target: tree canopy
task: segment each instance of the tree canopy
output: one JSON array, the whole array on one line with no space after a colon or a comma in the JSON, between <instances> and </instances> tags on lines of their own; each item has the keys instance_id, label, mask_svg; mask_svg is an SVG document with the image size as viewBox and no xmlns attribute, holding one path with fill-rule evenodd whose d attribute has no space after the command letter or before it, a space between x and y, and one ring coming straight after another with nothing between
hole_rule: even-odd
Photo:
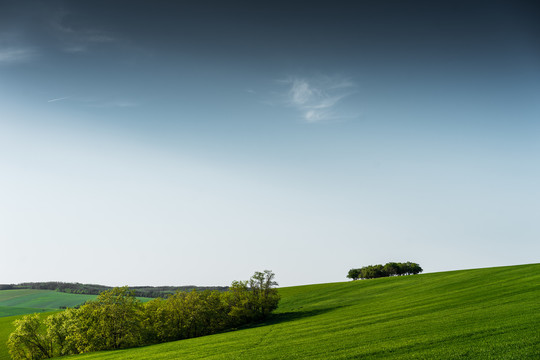
<instances>
[{"instance_id":1,"label":"tree canopy","mask_svg":"<svg viewBox=\"0 0 540 360\"><path fill-rule=\"evenodd\" d=\"M383 277L407 275L415 275L421 273L423 270L418 263L408 262L403 263L395 262L389 262L384 265L373 265L365 266L360 268L350 269L346 277L353 280L364 279L370 279Z\"/></svg>"},{"instance_id":2,"label":"tree canopy","mask_svg":"<svg viewBox=\"0 0 540 360\"><path fill-rule=\"evenodd\" d=\"M280 297L276 289L275 274L267 269L263 272L257 272L247 281L234 281L228 292L206 291L177 292L165 298L159 298L143 303L135 297L135 292L127 287L115 288L103 292L93 301L89 301L77 309L69 309L43 318L38 315L29 315L15 321L15 331L9 336L8 347L13 360L35 360L94 351L127 348L189 338L211 334L265 319L277 307Z\"/></svg>"}]
</instances>

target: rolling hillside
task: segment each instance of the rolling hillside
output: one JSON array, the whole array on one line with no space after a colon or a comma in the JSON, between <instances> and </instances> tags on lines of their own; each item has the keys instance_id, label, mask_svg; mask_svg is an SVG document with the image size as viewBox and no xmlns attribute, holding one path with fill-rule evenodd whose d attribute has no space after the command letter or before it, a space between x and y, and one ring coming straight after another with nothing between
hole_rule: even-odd
<instances>
[{"instance_id":1,"label":"rolling hillside","mask_svg":"<svg viewBox=\"0 0 540 360\"><path fill-rule=\"evenodd\" d=\"M469 270L339 283L300 286L280 289L282 301L276 315L265 324L232 332L140 348L75 356L78 360L163 359L349 359L525 359L540 358L540 333L540 264Z\"/></svg>"},{"instance_id":2,"label":"rolling hillside","mask_svg":"<svg viewBox=\"0 0 540 360\"><path fill-rule=\"evenodd\" d=\"M40 311L43 309L58 309L62 307L73 307L81 304L88 300L94 299L96 295L91 295L71 294L47 290L19 289L21 290L0 290L0 307L6 307L29 308L36 309Z\"/></svg>"}]
</instances>

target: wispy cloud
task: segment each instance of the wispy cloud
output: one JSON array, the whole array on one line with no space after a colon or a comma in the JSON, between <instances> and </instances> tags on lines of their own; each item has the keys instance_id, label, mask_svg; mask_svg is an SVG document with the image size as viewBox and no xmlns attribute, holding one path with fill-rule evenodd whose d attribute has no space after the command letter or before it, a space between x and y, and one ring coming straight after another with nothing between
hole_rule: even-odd
<instances>
[{"instance_id":1,"label":"wispy cloud","mask_svg":"<svg viewBox=\"0 0 540 360\"><path fill-rule=\"evenodd\" d=\"M88 51L88 50L87 46L81 45L70 45L63 47L63 49L62 50L67 53L77 54L78 53L84 53Z\"/></svg>"},{"instance_id":2,"label":"wispy cloud","mask_svg":"<svg viewBox=\"0 0 540 360\"><path fill-rule=\"evenodd\" d=\"M105 44L118 44L122 41L117 36L107 31L94 28L83 28L70 24L70 12L65 10L59 10L50 18L49 25L53 30L57 39L64 43L62 50L68 53L82 53L90 51L92 47Z\"/></svg>"},{"instance_id":3,"label":"wispy cloud","mask_svg":"<svg viewBox=\"0 0 540 360\"><path fill-rule=\"evenodd\" d=\"M346 117L338 108L340 101L354 93L355 84L348 79L339 77L320 76L309 78L292 77L286 80L279 81L285 83L288 87L286 95L286 99L287 105L292 107L299 111L304 121L313 123L342 118Z\"/></svg>"},{"instance_id":4,"label":"wispy cloud","mask_svg":"<svg viewBox=\"0 0 540 360\"><path fill-rule=\"evenodd\" d=\"M87 101L87 106L95 108L133 108L139 106L139 103L130 100L118 99L115 99L111 100L93 100Z\"/></svg>"},{"instance_id":5,"label":"wispy cloud","mask_svg":"<svg viewBox=\"0 0 540 360\"><path fill-rule=\"evenodd\" d=\"M68 97L59 97L61 98L56 98L48 100L47 102L50 103L59 101L64 100L70 98Z\"/></svg>"},{"instance_id":6,"label":"wispy cloud","mask_svg":"<svg viewBox=\"0 0 540 360\"><path fill-rule=\"evenodd\" d=\"M9 47L7 48L0 48L0 64L11 64L22 63L30 61L38 55L35 49L26 47Z\"/></svg>"},{"instance_id":7,"label":"wispy cloud","mask_svg":"<svg viewBox=\"0 0 540 360\"><path fill-rule=\"evenodd\" d=\"M70 104L77 106L83 106L89 108L105 109L120 108L131 108L138 107L140 104L137 102L128 99L120 98L113 98L109 99L89 97L73 96L66 96L64 97L53 98L47 101L47 103L53 103L63 101L69 99Z\"/></svg>"}]
</instances>

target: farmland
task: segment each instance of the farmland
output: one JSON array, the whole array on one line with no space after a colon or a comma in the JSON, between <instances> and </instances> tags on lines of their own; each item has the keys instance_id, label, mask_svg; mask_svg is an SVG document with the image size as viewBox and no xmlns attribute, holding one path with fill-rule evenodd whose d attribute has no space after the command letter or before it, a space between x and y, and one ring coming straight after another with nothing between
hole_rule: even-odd
<instances>
[{"instance_id":1,"label":"farmland","mask_svg":"<svg viewBox=\"0 0 540 360\"><path fill-rule=\"evenodd\" d=\"M226 333L134 349L94 353L76 356L82 360L149 359L281 359L285 358L334 359L362 358L367 359L464 359L524 359L540 357L538 324L540 320L540 264L457 271L336 283L300 286L279 289L283 298L277 311L266 323Z\"/></svg>"},{"instance_id":2,"label":"farmland","mask_svg":"<svg viewBox=\"0 0 540 360\"><path fill-rule=\"evenodd\" d=\"M88 300L94 299L97 296L93 295L70 294L47 290L20 289L22 290L4 290L0 291L0 307L9 307L41 309L58 309L62 307L73 307L81 304ZM30 313L35 311L29 311Z\"/></svg>"}]
</instances>

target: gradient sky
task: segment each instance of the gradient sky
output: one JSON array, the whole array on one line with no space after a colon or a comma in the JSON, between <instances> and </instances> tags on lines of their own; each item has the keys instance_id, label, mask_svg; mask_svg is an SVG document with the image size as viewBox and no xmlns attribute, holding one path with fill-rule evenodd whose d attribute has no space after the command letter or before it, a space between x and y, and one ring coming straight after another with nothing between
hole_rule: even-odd
<instances>
[{"instance_id":1,"label":"gradient sky","mask_svg":"<svg viewBox=\"0 0 540 360\"><path fill-rule=\"evenodd\" d=\"M342 281L350 268L392 261L415 261L427 272L539 262L540 243L540 6L533 1L397 1L319 2L261 1L0 1L0 282L57 281L125 285L228 285L233 280L247 279L255 270L272 269L282 286Z\"/></svg>"}]
</instances>

